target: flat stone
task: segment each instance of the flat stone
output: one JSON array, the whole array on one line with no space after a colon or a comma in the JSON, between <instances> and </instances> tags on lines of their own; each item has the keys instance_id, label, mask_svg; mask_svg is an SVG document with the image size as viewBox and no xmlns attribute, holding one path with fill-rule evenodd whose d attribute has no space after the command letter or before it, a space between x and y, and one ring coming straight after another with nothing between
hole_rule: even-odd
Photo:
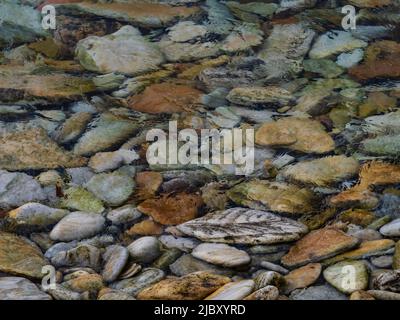
<instances>
[{"instance_id":1,"label":"flat stone","mask_svg":"<svg viewBox=\"0 0 400 320\"><path fill-rule=\"evenodd\" d=\"M51 259L52 264L57 267L78 267L83 268L88 267L93 269L98 270L100 266L101 256L101 252L97 247L87 244L83 244L70 249L65 251L61 251L55 254Z\"/></svg>"},{"instance_id":2,"label":"flat stone","mask_svg":"<svg viewBox=\"0 0 400 320\"><path fill-rule=\"evenodd\" d=\"M400 219L396 219L394 220L380 228L379 232L383 235L389 237L396 237L400 236Z\"/></svg>"},{"instance_id":3,"label":"flat stone","mask_svg":"<svg viewBox=\"0 0 400 320\"><path fill-rule=\"evenodd\" d=\"M226 243L247 244L251 245L262 244L270 244L283 242L287 242L299 239L303 234L307 232L307 228L302 224L290 219L279 216L269 212L239 208L234 208L226 210L208 214L200 218L192 220L176 227L181 231L190 236L195 237L203 241Z\"/></svg>"},{"instance_id":4,"label":"flat stone","mask_svg":"<svg viewBox=\"0 0 400 320\"><path fill-rule=\"evenodd\" d=\"M170 248L176 248L183 252L190 253L200 242L196 239L192 238L176 237L172 235L163 235L159 237L159 240L165 247Z\"/></svg>"},{"instance_id":5,"label":"flat stone","mask_svg":"<svg viewBox=\"0 0 400 320\"><path fill-rule=\"evenodd\" d=\"M171 41L178 42L186 42L198 38L205 36L208 31L206 27L203 25L196 24L192 21L182 21L169 28L168 35Z\"/></svg>"},{"instance_id":6,"label":"flat stone","mask_svg":"<svg viewBox=\"0 0 400 320\"><path fill-rule=\"evenodd\" d=\"M112 173L105 173L97 174L91 178L86 185L87 189L94 194L100 199L106 203L112 206L117 206L123 204L129 197L132 193L135 186L133 178L127 175L122 174L118 172L114 172Z\"/></svg>"},{"instance_id":7,"label":"flat stone","mask_svg":"<svg viewBox=\"0 0 400 320\"><path fill-rule=\"evenodd\" d=\"M387 6L391 5L394 3L393 0L349 0L348 2L352 5L354 5L360 8L373 8Z\"/></svg>"},{"instance_id":8,"label":"flat stone","mask_svg":"<svg viewBox=\"0 0 400 320\"><path fill-rule=\"evenodd\" d=\"M255 284L253 280L241 280L243 281L231 282L226 284L205 298L205 300L240 300L252 293Z\"/></svg>"},{"instance_id":9,"label":"flat stone","mask_svg":"<svg viewBox=\"0 0 400 320\"><path fill-rule=\"evenodd\" d=\"M296 243L282 259L281 261L285 266L292 267L304 265L311 262L317 262L351 249L359 244L359 240L347 235L341 231L333 228L325 228L323 229L315 230L308 234Z\"/></svg>"},{"instance_id":10,"label":"flat stone","mask_svg":"<svg viewBox=\"0 0 400 320\"><path fill-rule=\"evenodd\" d=\"M344 261L331 266L324 270L323 275L327 282L343 293L350 294L354 292L359 290L363 290L367 289L368 285L368 271L366 266L364 262L360 261Z\"/></svg>"},{"instance_id":11,"label":"flat stone","mask_svg":"<svg viewBox=\"0 0 400 320\"><path fill-rule=\"evenodd\" d=\"M206 261L212 264L219 265L226 267L235 267L248 264L250 263L250 256L246 252L224 244L203 243L198 246L192 251L192 255L196 258Z\"/></svg>"},{"instance_id":12,"label":"flat stone","mask_svg":"<svg viewBox=\"0 0 400 320\"><path fill-rule=\"evenodd\" d=\"M244 300L277 300L277 299L279 295L279 290L277 287L273 286L266 286L256 291L244 298Z\"/></svg>"},{"instance_id":13,"label":"flat stone","mask_svg":"<svg viewBox=\"0 0 400 320\"><path fill-rule=\"evenodd\" d=\"M104 228L105 220L100 214L91 213L85 212L73 212L63 218L52 230L49 237L53 240L64 241L78 240L96 235L98 233Z\"/></svg>"},{"instance_id":14,"label":"flat stone","mask_svg":"<svg viewBox=\"0 0 400 320\"><path fill-rule=\"evenodd\" d=\"M163 232L163 226L159 224L151 219L147 219L133 225L126 233L129 235L133 236L138 235L146 236L155 235L161 235Z\"/></svg>"},{"instance_id":15,"label":"flat stone","mask_svg":"<svg viewBox=\"0 0 400 320\"><path fill-rule=\"evenodd\" d=\"M334 32L330 31L322 35L317 39L308 55L313 59L317 59L326 58L339 53L351 51L358 48L362 48L367 46L368 44L364 41L354 38L350 32L335 30Z\"/></svg>"},{"instance_id":16,"label":"flat stone","mask_svg":"<svg viewBox=\"0 0 400 320\"><path fill-rule=\"evenodd\" d=\"M279 173L285 178L291 181L325 187L338 183L351 178L357 174L359 170L359 163L354 157L347 157L343 155L334 156L313 160L303 161L285 168Z\"/></svg>"},{"instance_id":17,"label":"flat stone","mask_svg":"<svg viewBox=\"0 0 400 320\"><path fill-rule=\"evenodd\" d=\"M300 289L305 288L311 285L316 282L320 275L322 270L321 264L317 263L311 263L304 266L294 270L285 276L284 275L285 283L284 290L285 294L289 294L291 292L296 289Z\"/></svg>"},{"instance_id":18,"label":"flat stone","mask_svg":"<svg viewBox=\"0 0 400 320\"><path fill-rule=\"evenodd\" d=\"M128 150L120 149L113 152L101 152L97 153L91 157L89 161L88 166L93 169L94 172L98 173L116 169L123 165L128 165L139 158L139 155L133 150Z\"/></svg>"},{"instance_id":19,"label":"flat stone","mask_svg":"<svg viewBox=\"0 0 400 320\"><path fill-rule=\"evenodd\" d=\"M315 194L309 189L281 182L272 182L265 180L252 180L250 181L239 184L227 191L228 197L234 202L239 205L246 206L254 209L269 210L282 213L286 213L295 215L309 213L315 211L315 204L318 200Z\"/></svg>"},{"instance_id":20,"label":"flat stone","mask_svg":"<svg viewBox=\"0 0 400 320\"><path fill-rule=\"evenodd\" d=\"M9 212L8 211L8 216L16 221L18 224L36 226L45 227L56 223L69 213L69 211L61 209L57 209L46 206L39 203L30 202L25 204L18 208Z\"/></svg>"},{"instance_id":21,"label":"flat stone","mask_svg":"<svg viewBox=\"0 0 400 320\"><path fill-rule=\"evenodd\" d=\"M220 52L220 44L216 42L204 42L188 43L174 42L165 37L158 44L160 48L165 56L168 62L190 62L202 59L216 57Z\"/></svg>"},{"instance_id":22,"label":"flat stone","mask_svg":"<svg viewBox=\"0 0 400 320\"><path fill-rule=\"evenodd\" d=\"M153 261L161 255L160 243L156 237L146 236L147 237L142 237L136 240L130 244L127 248L129 252L130 256L135 262L140 263L149 263Z\"/></svg>"},{"instance_id":23,"label":"flat stone","mask_svg":"<svg viewBox=\"0 0 400 320\"><path fill-rule=\"evenodd\" d=\"M400 293L396 293L388 291L382 290L368 290L367 293L373 296L375 299L380 300L400 300Z\"/></svg>"},{"instance_id":24,"label":"flat stone","mask_svg":"<svg viewBox=\"0 0 400 320\"><path fill-rule=\"evenodd\" d=\"M85 189L81 187L71 187L64 191L64 197L61 201L61 206L73 210L77 210L89 212L99 213L103 212L105 208L100 200L94 196L94 194Z\"/></svg>"},{"instance_id":25,"label":"flat stone","mask_svg":"<svg viewBox=\"0 0 400 320\"><path fill-rule=\"evenodd\" d=\"M264 123L256 132L255 139L256 143L262 146L277 147L284 147L289 149L306 153L314 153L321 154L329 152L335 148L335 144L333 140L320 123L314 120L303 118L290 117L288 118L284 118L277 121Z\"/></svg>"},{"instance_id":26,"label":"flat stone","mask_svg":"<svg viewBox=\"0 0 400 320\"><path fill-rule=\"evenodd\" d=\"M92 36L78 42L76 49L76 57L84 68L90 71L97 72L105 74L115 72L126 74L133 75L156 70L160 64L164 62L164 57L160 50L153 44L147 41L141 35L139 30L131 26L125 26L113 34L102 37Z\"/></svg>"},{"instance_id":27,"label":"flat stone","mask_svg":"<svg viewBox=\"0 0 400 320\"><path fill-rule=\"evenodd\" d=\"M128 260L129 256L129 251L125 247L118 245L113 245L108 247L103 255L103 259L105 262L102 273L102 276L105 282L111 282L117 279L120 274L124 268Z\"/></svg>"},{"instance_id":28,"label":"flat stone","mask_svg":"<svg viewBox=\"0 0 400 320\"><path fill-rule=\"evenodd\" d=\"M395 252L393 258L393 269L400 269L400 241L397 241L396 245L395 246Z\"/></svg>"},{"instance_id":29,"label":"flat stone","mask_svg":"<svg viewBox=\"0 0 400 320\"><path fill-rule=\"evenodd\" d=\"M51 297L42 291L32 282L27 279L18 277L0 277L0 300L51 300Z\"/></svg>"},{"instance_id":30,"label":"flat stone","mask_svg":"<svg viewBox=\"0 0 400 320\"><path fill-rule=\"evenodd\" d=\"M177 225L193 219L197 217L199 210L203 203L201 196L194 194L181 193L174 195L163 195L160 197L146 200L138 205L138 210L150 216L157 222L163 225Z\"/></svg>"},{"instance_id":31,"label":"flat stone","mask_svg":"<svg viewBox=\"0 0 400 320\"><path fill-rule=\"evenodd\" d=\"M222 286L230 281L230 279L223 276L211 274L207 272L197 272L178 278L172 278L163 280L145 289L138 294L137 298L141 300L198 300L203 299Z\"/></svg>"},{"instance_id":32,"label":"flat stone","mask_svg":"<svg viewBox=\"0 0 400 320\"><path fill-rule=\"evenodd\" d=\"M47 135L44 129L38 128L23 131L0 135L0 168L8 170L51 169L62 167L77 167L85 165L87 161L86 159L72 154L72 153L61 148L52 140Z\"/></svg>"},{"instance_id":33,"label":"flat stone","mask_svg":"<svg viewBox=\"0 0 400 320\"><path fill-rule=\"evenodd\" d=\"M354 51L347 53L343 53L338 56L336 62L338 65L344 68L350 68L355 66L360 62L363 60L364 55L364 51L361 49L355 49Z\"/></svg>"},{"instance_id":34,"label":"flat stone","mask_svg":"<svg viewBox=\"0 0 400 320\"><path fill-rule=\"evenodd\" d=\"M335 78L339 76L343 73L344 73L344 69L337 64L331 60L327 59L308 59L310 60L305 60L303 63L304 69L305 71L317 74L321 74L323 77L328 78Z\"/></svg>"},{"instance_id":35,"label":"flat stone","mask_svg":"<svg viewBox=\"0 0 400 320\"><path fill-rule=\"evenodd\" d=\"M63 282L62 285L66 287L66 288L76 292L81 293L88 291L93 292L91 293L96 293L101 290L104 286L104 283L102 277L98 274L84 274Z\"/></svg>"},{"instance_id":36,"label":"flat stone","mask_svg":"<svg viewBox=\"0 0 400 320\"><path fill-rule=\"evenodd\" d=\"M6 273L16 275L25 276L31 278L41 279L43 276L42 271L42 267L49 264L38 247L34 246L28 239L10 233L0 232L0 271Z\"/></svg>"},{"instance_id":37,"label":"flat stone","mask_svg":"<svg viewBox=\"0 0 400 320\"><path fill-rule=\"evenodd\" d=\"M348 300L346 296L338 291L332 287L328 285L321 285L319 286L313 286L303 290L299 289L292 292L289 299L296 300Z\"/></svg>"},{"instance_id":38,"label":"flat stone","mask_svg":"<svg viewBox=\"0 0 400 320\"><path fill-rule=\"evenodd\" d=\"M266 87L240 87L232 89L229 93L226 99L232 103L246 106L250 106L260 104L268 104L285 105L294 99L291 93L283 88L272 86L268 86Z\"/></svg>"},{"instance_id":39,"label":"flat stone","mask_svg":"<svg viewBox=\"0 0 400 320\"><path fill-rule=\"evenodd\" d=\"M372 257L370 260L373 265L378 268L384 269L387 268L391 268L393 264L394 258L393 260L393 256L389 255L382 255L384 256ZM395 267L394 269L396 269Z\"/></svg>"},{"instance_id":40,"label":"flat stone","mask_svg":"<svg viewBox=\"0 0 400 320\"><path fill-rule=\"evenodd\" d=\"M134 205L129 204L118 208L111 211L107 214L107 219L111 221L113 224L118 225L129 223L141 217L142 215Z\"/></svg>"}]
</instances>

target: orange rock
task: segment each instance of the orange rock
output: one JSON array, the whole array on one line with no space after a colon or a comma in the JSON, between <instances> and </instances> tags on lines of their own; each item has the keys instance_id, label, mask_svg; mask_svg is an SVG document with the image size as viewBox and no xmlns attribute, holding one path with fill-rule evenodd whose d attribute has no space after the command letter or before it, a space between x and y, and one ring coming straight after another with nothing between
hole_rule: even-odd
<instances>
[{"instance_id":1,"label":"orange rock","mask_svg":"<svg viewBox=\"0 0 400 320\"><path fill-rule=\"evenodd\" d=\"M199 99L202 92L192 87L184 85L179 85L167 83L160 84L154 84L146 88L143 93L130 98L128 103L129 107L137 111L155 114L160 113L172 113L193 110L194 106L199 103Z\"/></svg>"},{"instance_id":2,"label":"orange rock","mask_svg":"<svg viewBox=\"0 0 400 320\"><path fill-rule=\"evenodd\" d=\"M325 228L313 231L298 241L281 260L284 265L290 267L300 266L312 262L317 262L336 255L352 248L359 244L359 240L350 236L339 230L332 228Z\"/></svg>"},{"instance_id":3,"label":"orange rock","mask_svg":"<svg viewBox=\"0 0 400 320\"><path fill-rule=\"evenodd\" d=\"M196 218L199 210L203 203L201 196L196 194L191 194L181 193L174 195L167 195L165 194L157 198L145 200L137 208L142 212L149 215L157 222L164 225L177 225Z\"/></svg>"},{"instance_id":4,"label":"orange rock","mask_svg":"<svg viewBox=\"0 0 400 320\"><path fill-rule=\"evenodd\" d=\"M306 288L315 282L319 277L321 273L322 268L321 264L317 263L312 263L305 266L299 268L292 271L284 277L286 284L283 289L286 295L287 294L296 289Z\"/></svg>"},{"instance_id":5,"label":"orange rock","mask_svg":"<svg viewBox=\"0 0 400 320\"><path fill-rule=\"evenodd\" d=\"M137 173L135 178L137 186L137 196L141 199L146 199L154 196L157 191L161 185L163 181L162 175L158 172L144 171L145 172L141 172Z\"/></svg>"},{"instance_id":6,"label":"orange rock","mask_svg":"<svg viewBox=\"0 0 400 320\"><path fill-rule=\"evenodd\" d=\"M158 235L162 234L163 230L163 227L159 224L150 219L147 219L133 225L127 232L127 234L131 236L136 235L150 236L151 235Z\"/></svg>"}]
</instances>

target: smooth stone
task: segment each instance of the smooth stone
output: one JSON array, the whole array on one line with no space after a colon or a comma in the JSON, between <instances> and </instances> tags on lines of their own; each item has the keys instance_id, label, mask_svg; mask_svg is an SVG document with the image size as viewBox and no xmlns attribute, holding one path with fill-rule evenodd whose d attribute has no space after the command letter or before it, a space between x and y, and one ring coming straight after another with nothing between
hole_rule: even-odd
<instances>
[{"instance_id":1,"label":"smooth stone","mask_svg":"<svg viewBox=\"0 0 400 320\"><path fill-rule=\"evenodd\" d=\"M282 287L285 283L284 277L280 274L278 272L272 271L266 271L260 270L260 271L254 278L255 286L255 290L258 290L268 286Z\"/></svg>"},{"instance_id":2,"label":"smooth stone","mask_svg":"<svg viewBox=\"0 0 400 320\"><path fill-rule=\"evenodd\" d=\"M231 90L226 98L226 99L232 103L240 105L249 106L260 104L276 104L281 106L287 104L294 99L291 93L288 91L279 87L271 86L265 87L238 87Z\"/></svg>"},{"instance_id":3,"label":"smooth stone","mask_svg":"<svg viewBox=\"0 0 400 320\"><path fill-rule=\"evenodd\" d=\"M389 237L399 237L400 235L400 218L395 220L394 220L380 228L379 232L383 235Z\"/></svg>"},{"instance_id":4,"label":"smooth stone","mask_svg":"<svg viewBox=\"0 0 400 320\"><path fill-rule=\"evenodd\" d=\"M63 185L63 180L59 173L55 170L50 170L40 173L36 178L43 187L50 186L59 185Z\"/></svg>"},{"instance_id":5,"label":"smooth stone","mask_svg":"<svg viewBox=\"0 0 400 320\"><path fill-rule=\"evenodd\" d=\"M138 29L131 26L125 26L113 34L102 37L92 36L86 38L78 42L75 50L77 58L83 67L88 70L105 74L115 72L126 74L133 75L155 70L164 62L164 57L157 46L145 40Z\"/></svg>"},{"instance_id":6,"label":"smooth stone","mask_svg":"<svg viewBox=\"0 0 400 320\"><path fill-rule=\"evenodd\" d=\"M383 255L385 256L375 257L371 258L371 262L375 267L384 269L387 268L391 268L394 260L393 261L393 256L387 255ZM394 269L396 269L395 267Z\"/></svg>"},{"instance_id":7,"label":"smooth stone","mask_svg":"<svg viewBox=\"0 0 400 320\"><path fill-rule=\"evenodd\" d=\"M289 273L289 270L286 269L276 264L266 261L262 261L260 264L260 266L268 270L274 271L285 275Z\"/></svg>"},{"instance_id":8,"label":"smooth stone","mask_svg":"<svg viewBox=\"0 0 400 320\"><path fill-rule=\"evenodd\" d=\"M132 264L128 264L128 265L119 276L118 279L122 280L124 279L128 279L139 273L142 269L141 265L134 263L130 263Z\"/></svg>"},{"instance_id":9,"label":"smooth stone","mask_svg":"<svg viewBox=\"0 0 400 320\"><path fill-rule=\"evenodd\" d=\"M281 260L285 266L290 267L301 266L311 262L317 262L336 255L351 249L359 244L359 240L347 235L341 231L333 228L326 228L317 230L311 232L297 242Z\"/></svg>"},{"instance_id":10,"label":"smooth stone","mask_svg":"<svg viewBox=\"0 0 400 320\"><path fill-rule=\"evenodd\" d=\"M368 271L366 265L363 261L350 261L348 262L344 261L330 266L323 271L323 275L327 282L343 293L350 294L356 291L363 290L367 289L368 285Z\"/></svg>"},{"instance_id":11,"label":"smooth stone","mask_svg":"<svg viewBox=\"0 0 400 320\"><path fill-rule=\"evenodd\" d=\"M289 299L296 300L348 300L346 296L338 291L332 287L328 285L321 285L319 286L313 286L306 289L298 289L292 292Z\"/></svg>"},{"instance_id":12,"label":"smooth stone","mask_svg":"<svg viewBox=\"0 0 400 320\"><path fill-rule=\"evenodd\" d=\"M137 275L131 278L126 279L112 283L110 287L114 289L120 290L133 296L135 296L140 292L147 287L151 286L156 283L159 283L165 276L165 274L162 270L154 268L147 268Z\"/></svg>"},{"instance_id":13,"label":"smooth stone","mask_svg":"<svg viewBox=\"0 0 400 320\"><path fill-rule=\"evenodd\" d=\"M216 275L206 272L196 272L179 278L171 278L163 280L143 290L138 294L137 298L141 300L186 300L198 300L203 299L230 281L230 279L220 275Z\"/></svg>"},{"instance_id":14,"label":"smooth stone","mask_svg":"<svg viewBox=\"0 0 400 320\"><path fill-rule=\"evenodd\" d=\"M395 246L395 250L393 258L393 269L400 269L400 241L397 241L396 245Z\"/></svg>"},{"instance_id":15,"label":"smooth stone","mask_svg":"<svg viewBox=\"0 0 400 320\"><path fill-rule=\"evenodd\" d=\"M256 291L244 298L244 300L277 300L277 299L279 295L279 289L274 286L266 286Z\"/></svg>"},{"instance_id":16,"label":"smooth stone","mask_svg":"<svg viewBox=\"0 0 400 320\"><path fill-rule=\"evenodd\" d=\"M10 233L0 232L0 271L8 274L24 276L31 278L39 279L43 278L42 269L45 266L50 264L45 258L39 248L26 238L15 235Z\"/></svg>"},{"instance_id":17,"label":"smooth stone","mask_svg":"<svg viewBox=\"0 0 400 320\"><path fill-rule=\"evenodd\" d=\"M156 237L146 236L147 237L142 237L136 240L130 244L127 248L129 252L130 256L135 262L142 263L149 263L153 261L158 258L161 254L160 243Z\"/></svg>"},{"instance_id":18,"label":"smooth stone","mask_svg":"<svg viewBox=\"0 0 400 320\"><path fill-rule=\"evenodd\" d=\"M68 175L70 178L71 184L75 185L76 186L82 186L86 184L94 175L94 172L88 167L80 167L78 168L67 168L66 171Z\"/></svg>"},{"instance_id":19,"label":"smooth stone","mask_svg":"<svg viewBox=\"0 0 400 320\"><path fill-rule=\"evenodd\" d=\"M388 291L380 290L368 290L367 293L373 296L375 299L380 300L400 300L400 293L396 293Z\"/></svg>"},{"instance_id":20,"label":"smooth stone","mask_svg":"<svg viewBox=\"0 0 400 320\"><path fill-rule=\"evenodd\" d=\"M317 281L321 273L322 269L321 264L317 263L311 263L297 269L293 270L284 277L285 283L283 290L285 294L288 294L296 289L300 289L308 287Z\"/></svg>"},{"instance_id":21,"label":"smooth stone","mask_svg":"<svg viewBox=\"0 0 400 320\"><path fill-rule=\"evenodd\" d=\"M117 206L123 204L129 197L132 193L135 185L133 178L129 176L117 172L111 173L105 173L97 174L86 184L86 188L100 199L112 206Z\"/></svg>"},{"instance_id":22,"label":"smooth stone","mask_svg":"<svg viewBox=\"0 0 400 320\"><path fill-rule=\"evenodd\" d=\"M39 203L29 202L16 209L9 212L8 216L13 219L19 224L35 226L45 227L56 223L69 213L67 210L57 209L46 206Z\"/></svg>"},{"instance_id":23,"label":"smooth stone","mask_svg":"<svg viewBox=\"0 0 400 320\"><path fill-rule=\"evenodd\" d=\"M28 202L45 201L48 197L45 191L38 182L32 177L24 173L16 172L8 172L0 169L0 209L5 209L5 210L21 206Z\"/></svg>"},{"instance_id":24,"label":"smooth stone","mask_svg":"<svg viewBox=\"0 0 400 320\"><path fill-rule=\"evenodd\" d=\"M51 297L39 289L34 283L27 279L18 277L0 277L0 300L51 300Z\"/></svg>"},{"instance_id":25,"label":"smooth stone","mask_svg":"<svg viewBox=\"0 0 400 320\"><path fill-rule=\"evenodd\" d=\"M61 207L66 208L73 210L77 210L81 211L99 213L103 212L105 208L100 200L92 193L82 187L70 187L64 191L64 196L60 203Z\"/></svg>"},{"instance_id":26,"label":"smooth stone","mask_svg":"<svg viewBox=\"0 0 400 320\"><path fill-rule=\"evenodd\" d=\"M139 159L139 155L133 150L128 150L120 149L113 152L101 152L97 153L90 158L88 165L94 172L98 173L113 170L118 168L124 165L129 165L134 161Z\"/></svg>"},{"instance_id":27,"label":"smooth stone","mask_svg":"<svg viewBox=\"0 0 400 320\"><path fill-rule=\"evenodd\" d=\"M164 270L166 269L173 263L182 255L181 251L175 248L171 248L173 249L166 250L157 260L156 259L152 265L153 267L158 268Z\"/></svg>"},{"instance_id":28,"label":"smooth stone","mask_svg":"<svg viewBox=\"0 0 400 320\"><path fill-rule=\"evenodd\" d=\"M129 204L118 208L111 211L107 214L107 219L111 221L112 223L116 225L120 225L128 223L134 221L142 216L142 213L133 205Z\"/></svg>"},{"instance_id":29,"label":"smooth stone","mask_svg":"<svg viewBox=\"0 0 400 320\"><path fill-rule=\"evenodd\" d=\"M60 284L56 284L56 288L52 289L48 289L46 292L50 295L51 295L54 300L57 300L74 301L83 299L81 294L68 289Z\"/></svg>"},{"instance_id":30,"label":"smooth stone","mask_svg":"<svg viewBox=\"0 0 400 320\"><path fill-rule=\"evenodd\" d=\"M250 256L245 251L239 250L235 248L225 244L203 243L193 249L192 254L194 257L212 264L219 265L226 267L235 267L245 265L250 263Z\"/></svg>"},{"instance_id":31,"label":"smooth stone","mask_svg":"<svg viewBox=\"0 0 400 320\"><path fill-rule=\"evenodd\" d=\"M348 52L358 48L362 48L368 45L365 41L359 40L353 37L350 32L335 30L334 32L330 31L320 36L315 42L308 55L313 59L318 59L330 57L330 56L344 52Z\"/></svg>"},{"instance_id":32,"label":"smooth stone","mask_svg":"<svg viewBox=\"0 0 400 320\"><path fill-rule=\"evenodd\" d=\"M290 219L281 217L268 212L241 208L234 208L209 214L177 226L178 230L186 234L197 238L203 241L226 243L247 244L253 245L260 244L270 244L283 242L287 242L299 239L301 235L307 232L307 228L302 224Z\"/></svg>"},{"instance_id":33,"label":"smooth stone","mask_svg":"<svg viewBox=\"0 0 400 320\"><path fill-rule=\"evenodd\" d=\"M220 51L220 44L215 42L207 41L209 42L197 42L193 43L185 42L184 43L178 42L174 42L165 37L158 44L165 57L168 62L188 62L195 61L200 59L209 58L217 56Z\"/></svg>"},{"instance_id":34,"label":"smooth stone","mask_svg":"<svg viewBox=\"0 0 400 320\"><path fill-rule=\"evenodd\" d=\"M219 267L201 260L195 258L189 254L183 255L174 262L169 267L172 273L178 276L184 276L191 273L201 271L206 271L215 274L228 276L232 276L234 273L232 270Z\"/></svg>"},{"instance_id":35,"label":"smooth stone","mask_svg":"<svg viewBox=\"0 0 400 320\"><path fill-rule=\"evenodd\" d=\"M192 21L182 21L169 28L169 30L168 35L170 39L171 40L175 42L185 42L189 41L193 39L204 37L208 31L206 27L205 26L196 24Z\"/></svg>"},{"instance_id":36,"label":"smooth stone","mask_svg":"<svg viewBox=\"0 0 400 320\"><path fill-rule=\"evenodd\" d=\"M62 285L66 287L66 288L79 293L83 293L87 291L91 293L96 293L101 290L104 286L104 283L102 277L98 274L84 274L63 282Z\"/></svg>"},{"instance_id":37,"label":"smooth stone","mask_svg":"<svg viewBox=\"0 0 400 320\"><path fill-rule=\"evenodd\" d=\"M118 245L114 245L107 247L103 255L103 259L105 262L102 273L102 276L105 282L111 282L117 279L120 274L124 268L128 260L129 256L129 251L125 247Z\"/></svg>"},{"instance_id":38,"label":"smooth stone","mask_svg":"<svg viewBox=\"0 0 400 320\"><path fill-rule=\"evenodd\" d=\"M59 252L52 257L51 260L52 264L57 267L89 267L95 270L98 270L100 266L101 254L99 249L91 245L79 245L74 248L64 251Z\"/></svg>"},{"instance_id":39,"label":"smooth stone","mask_svg":"<svg viewBox=\"0 0 400 320\"><path fill-rule=\"evenodd\" d=\"M176 248L184 252L189 253L200 243L197 239L180 237L176 237L172 235L160 235L159 240L165 247L170 248Z\"/></svg>"},{"instance_id":40,"label":"smooth stone","mask_svg":"<svg viewBox=\"0 0 400 320\"><path fill-rule=\"evenodd\" d=\"M253 280L243 280L236 282L231 282L226 284L205 298L205 300L240 300L244 298L253 292L254 286L255 284Z\"/></svg>"},{"instance_id":41,"label":"smooth stone","mask_svg":"<svg viewBox=\"0 0 400 320\"><path fill-rule=\"evenodd\" d=\"M90 237L95 235L103 230L105 223L105 219L99 214L84 212L73 212L63 218L52 230L49 237L53 240L61 241L65 241L78 240Z\"/></svg>"},{"instance_id":42,"label":"smooth stone","mask_svg":"<svg viewBox=\"0 0 400 320\"><path fill-rule=\"evenodd\" d=\"M338 56L336 62L338 65L344 68L350 68L355 66L360 62L363 60L364 55L364 51L361 49L355 49L354 51L347 53L343 53Z\"/></svg>"},{"instance_id":43,"label":"smooth stone","mask_svg":"<svg viewBox=\"0 0 400 320\"><path fill-rule=\"evenodd\" d=\"M85 131L87 126L93 117L92 113L86 112L80 112L74 114L64 122L60 128L56 131L54 135L54 139L60 144L66 144L70 143L74 141Z\"/></svg>"},{"instance_id":44,"label":"smooth stone","mask_svg":"<svg viewBox=\"0 0 400 320\"><path fill-rule=\"evenodd\" d=\"M106 288L108 289L104 289L99 292L99 295L97 300L112 300L110 301L116 300L120 301L121 300L136 300L135 298L128 294L119 290L114 290L110 289Z\"/></svg>"},{"instance_id":45,"label":"smooth stone","mask_svg":"<svg viewBox=\"0 0 400 320\"><path fill-rule=\"evenodd\" d=\"M362 291L357 291L353 292L350 296L350 300L375 300L375 299L372 295L365 291L364 291L360 290Z\"/></svg>"},{"instance_id":46,"label":"smooth stone","mask_svg":"<svg viewBox=\"0 0 400 320\"><path fill-rule=\"evenodd\" d=\"M331 60L327 59L311 59L303 61L303 66L305 71L317 74L321 74L323 77L328 78L335 78L339 76L343 73L344 73L344 69Z\"/></svg>"}]
</instances>

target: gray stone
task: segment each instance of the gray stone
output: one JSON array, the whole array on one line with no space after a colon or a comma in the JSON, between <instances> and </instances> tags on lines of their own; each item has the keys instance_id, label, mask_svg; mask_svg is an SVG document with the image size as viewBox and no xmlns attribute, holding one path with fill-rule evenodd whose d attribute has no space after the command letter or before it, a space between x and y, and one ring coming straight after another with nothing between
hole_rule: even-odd
<instances>
[{"instance_id":1,"label":"gray stone","mask_svg":"<svg viewBox=\"0 0 400 320\"><path fill-rule=\"evenodd\" d=\"M295 300L348 300L346 296L338 291L332 287L328 285L321 285L319 286L313 286L306 289L298 289L293 291L290 295L290 299Z\"/></svg>"},{"instance_id":2,"label":"gray stone","mask_svg":"<svg viewBox=\"0 0 400 320\"><path fill-rule=\"evenodd\" d=\"M38 287L32 282L27 279L18 277L0 277L0 300L51 300L50 296L38 289Z\"/></svg>"},{"instance_id":3,"label":"gray stone","mask_svg":"<svg viewBox=\"0 0 400 320\"><path fill-rule=\"evenodd\" d=\"M115 281L118 277L125 266L128 260L129 256L129 252L125 247L118 245L113 245L108 247L103 255L103 259L105 262L103 269L102 274L104 281L109 282Z\"/></svg>"},{"instance_id":4,"label":"gray stone","mask_svg":"<svg viewBox=\"0 0 400 320\"><path fill-rule=\"evenodd\" d=\"M142 237L136 240L130 244L127 248L129 252L131 257L135 262L142 263L149 263L153 261L160 256L161 252L160 243L156 237L146 236L147 237Z\"/></svg>"}]
</instances>

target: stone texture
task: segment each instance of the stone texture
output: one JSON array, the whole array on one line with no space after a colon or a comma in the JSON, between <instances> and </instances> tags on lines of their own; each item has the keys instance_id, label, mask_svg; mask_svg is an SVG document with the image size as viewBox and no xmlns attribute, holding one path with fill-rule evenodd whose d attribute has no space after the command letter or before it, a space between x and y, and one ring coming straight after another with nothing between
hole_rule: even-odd
<instances>
[{"instance_id":1,"label":"stone texture","mask_svg":"<svg viewBox=\"0 0 400 320\"><path fill-rule=\"evenodd\" d=\"M240 300L252 293L254 286L254 280L241 280L243 281L231 282L226 284L220 288L210 295L205 298L205 300Z\"/></svg>"},{"instance_id":2,"label":"stone texture","mask_svg":"<svg viewBox=\"0 0 400 320\"><path fill-rule=\"evenodd\" d=\"M50 296L38 289L36 285L27 279L18 277L0 277L0 300L51 300Z\"/></svg>"},{"instance_id":3,"label":"stone texture","mask_svg":"<svg viewBox=\"0 0 400 320\"><path fill-rule=\"evenodd\" d=\"M283 291L287 294L291 292L296 289L300 289L305 288L311 285L318 280L322 270L321 264L317 263L311 263L299 268L292 271L288 274L284 276L285 284Z\"/></svg>"},{"instance_id":4,"label":"stone texture","mask_svg":"<svg viewBox=\"0 0 400 320\"><path fill-rule=\"evenodd\" d=\"M32 203L27 203L16 209L9 212L8 216L13 219L19 224L25 225L45 227L56 223L70 212L66 210L52 208L38 203L30 202Z\"/></svg>"}]
</instances>

